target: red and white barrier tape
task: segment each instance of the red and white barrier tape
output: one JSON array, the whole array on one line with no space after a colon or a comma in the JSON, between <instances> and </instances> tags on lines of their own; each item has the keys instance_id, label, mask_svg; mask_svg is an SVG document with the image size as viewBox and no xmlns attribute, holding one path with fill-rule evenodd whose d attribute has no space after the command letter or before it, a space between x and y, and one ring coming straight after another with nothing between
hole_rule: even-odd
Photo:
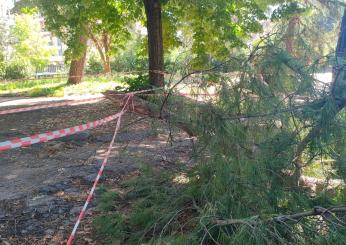
<instances>
[{"instance_id":1,"label":"red and white barrier tape","mask_svg":"<svg viewBox=\"0 0 346 245\"><path fill-rule=\"evenodd\" d=\"M10 114L14 113L30 111L42 109L55 107L59 107L69 105L77 104L87 102L96 101L104 98L104 96L100 96L98 97L85 99L69 101L64 102L60 102L42 105L38 105L29 107L13 109L4 110L0 111L0 115Z\"/></svg>"},{"instance_id":2,"label":"red and white barrier tape","mask_svg":"<svg viewBox=\"0 0 346 245\"><path fill-rule=\"evenodd\" d=\"M214 97L220 95L217 93L180 93L182 92L176 93L170 93L164 92L166 93L144 93L143 96L156 96L161 95L166 96L168 95L173 96L190 97L202 96L209 97Z\"/></svg>"},{"instance_id":3,"label":"red and white barrier tape","mask_svg":"<svg viewBox=\"0 0 346 245\"><path fill-rule=\"evenodd\" d=\"M186 97L192 96L190 97L197 96L208 96L213 97L219 95L216 93L179 93L177 94L176 95ZM175 94L173 94L174 97Z\"/></svg>"},{"instance_id":4,"label":"red and white barrier tape","mask_svg":"<svg viewBox=\"0 0 346 245\"><path fill-rule=\"evenodd\" d=\"M38 143L45 142L70 135L72 135L89 129L94 128L107 123L118 118L122 115L121 112L114 115L109 116L105 118L77 126L49 132L22 138L18 138L11 140L0 142L0 152L5 151L16 148L23 147Z\"/></svg>"},{"instance_id":5,"label":"red and white barrier tape","mask_svg":"<svg viewBox=\"0 0 346 245\"><path fill-rule=\"evenodd\" d=\"M102 164L99 170L98 174L88 195L85 203L79 215L72 231L67 241L66 245L71 245L76 235L77 230L81 221L84 217L88 206L92 198L95 191L97 185L102 175L110 154L115 141L116 136L120 128L121 122L122 117L125 112L127 107L132 99L134 95L134 93L129 93L131 94L127 94L127 100L119 115L112 139Z\"/></svg>"},{"instance_id":6,"label":"red and white barrier tape","mask_svg":"<svg viewBox=\"0 0 346 245\"><path fill-rule=\"evenodd\" d=\"M76 100L63 102L51 103L52 104L38 105L29 107L12 109L4 110L0 111L0 115L10 114L22 112L32 111L42 109L57 107L82 103L87 102L96 101L104 98L104 96L100 96L100 97L91 98L87 99ZM204 93L196 94L182 93L178 93L176 94L171 94L171 96L182 96L186 97L203 96L209 96L211 97L216 96L219 94L213 93L214 94ZM141 91L135 92L132 94L137 94L144 93L148 91L154 91L152 90L145 90ZM158 93L154 93L152 94L143 94L147 96L150 95L161 95ZM168 95L168 93L163 93L164 96ZM118 93L122 95L126 95L128 94L124 94Z\"/></svg>"}]
</instances>

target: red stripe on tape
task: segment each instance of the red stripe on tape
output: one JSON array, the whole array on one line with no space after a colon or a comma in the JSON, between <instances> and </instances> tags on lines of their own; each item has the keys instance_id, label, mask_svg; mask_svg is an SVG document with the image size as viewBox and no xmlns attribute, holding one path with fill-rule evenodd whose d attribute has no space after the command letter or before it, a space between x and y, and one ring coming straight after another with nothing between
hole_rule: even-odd
<instances>
[{"instance_id":1,"label":"red stripe on tape","mask_svg":"<svg viewBox=\"0 0 346 245\"><path fill-rule=\"evenodd\" d=\"M32 140L40 138L39 137L39 135L37 134L29 137L32 139Z\"/></svg>"},{"instance_id":2,"label":"red stripe on tape","mask_svg":"<svg viewBox=\"0 0 346 245\"><path fill-rule=\"evenodd\" d=\"M0 146L0 151L5 151L10 149L12 148L8 145L4 146Z\"/></svg>"},{"instance_id":3,"label":"red stripe on tape","mask_svg":"<svg viewBox=\"0 0 346 245\"><path fill-rule=\"evenodd\" d=\"M22 140L23 139L18 138L16 139L11 140L11 143L14 144L20 143Z\"/></svg>"},{"instance_id":4,"label":"red stripe on tape","mask_svg":"<svg viewBox=\"0 0 346 245\"><path fill-rule=\"evenodd\" d=\"M87 125L80 125L75 127L57 130L37 135L38 134L31 136L22 138L18 138L11 140L0 142L0 152L15 148L27 146L34 144L51 140L84 131L88 129L94 128L101 125L109 122L118 118L122 115L123 112L116 114L90 123L90 125L95 125L91 127L87 127Z\"/></svg>"},{"instance_id":5,"label":"red stripe on tape","mask_svg":"<svg viewBox=\"0 0 346 245\"><path fill-rule=\"evenodd\" d=\"M132 99L134 94L132 93L127 95L127 101L122 109L120 113L120 116L118 117L116 126L112 139L110 143L103 162L101 166L98 174L95 180L94 181L93 186L87 197L87 199L79 216L69 237L67 241L66 245L71 245L74 239L79 225L82 219L84 218L87 207L93 196L94 192L102 174L103 170L104 169L106 165L113 146L115 141L116 136L120 128L120 126L123 113L124 114L129 103Z\"/></svg>"}]
</instances>

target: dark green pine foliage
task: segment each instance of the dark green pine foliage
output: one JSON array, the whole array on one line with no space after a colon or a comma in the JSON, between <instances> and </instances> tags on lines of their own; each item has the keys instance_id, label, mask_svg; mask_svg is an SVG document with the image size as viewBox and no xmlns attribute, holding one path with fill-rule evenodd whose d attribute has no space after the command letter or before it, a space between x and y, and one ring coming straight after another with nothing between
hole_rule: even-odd
<instances>
[{"instance_id":1,"label":"dark green pine foliage","mask_svg":"<svg viewBox=\"0 0 346 245\"><path fill-rule=\"evenodd\" d=\"M198 138L195 156L197 164L191 169L185 168L165 174L151 170L123 185L132 189L123 197L112 197L113 211L97 219L95 225L110 242L119 241L123 244L343 244L346 234L344 227L333 217L328 221L318 216L282 223L275 222L273 218L277 215L295 213L312 209L316 206L328 207L345 203L346 193L343 187L330 188L326 185L317 191L298 184L294 176L296 152L305 137L317 124L320 129L318 135L311 140L300 158L306 169L312 164L323 166L323 159L332 159L337 160L331 172L325 173L325 178L345 179L345 134L345 115L343 111L337 114L336 102L323 86L311 76L317 65L306 65L304 58L300 59L295 58L276 45L276 39L269 38L253 51L249 57L233 57L238 61L231 64L240 72L225 73L213 70L213 77L218 79L220 97L201 102L190 99L172 96L167 100L167 107L171 113L169 119L172 124L186 123ZM183 174L188 179L188 183L175 183L174 178ZM195 79L202 80L211 76L209 74L200 74L189 82ZM160 105L164 98L151 102ZM345 217L339 214L338 218L342 223Z\"/></svg>"},{"instance_id":2,"label":"dark green pine foliage","mask_svg":"<svg viewBox=\"0 0 346 245\"><path fill-rule=\"evenodd\" d=\"M337 186L329 185L327 180L346 180L345 112L340 105L344 92L343 87L337 86L337 93L313 77L313 73L333 64L327 59L317 62L306 52L299 52L295 55L289 54L284 48L282 34L278 33L262 40L247 56L232 57L224 63L235 72L225 73L221 65L211 71L199 73L183 82L190 85L195 82L203 86L211 77L217 85L219 96L201 101L182 97L153 98L149 100L158 111L165 102L164 109L170 113L166 118L172 125L189 125L189 131L199 138L195 149L195 166L164 172L145 168L142 175L124 183L125 195L116 195L106 192L101 202L103 213L95 222L95 227L105 243L136 244L297 244L344 244L346 237L345 223L346 217L343 213L332 214L325 216L311 216L279 223L274 217L310 210L317 206L327 207L346 205L346 191L344 185ZM310 171L316 165L320 171L325 183L315 189L297 181L300 176ZM332 161L327 170L326 160ZM177 182L177 176L186 181Z\"/></svg>"}]
</instances>

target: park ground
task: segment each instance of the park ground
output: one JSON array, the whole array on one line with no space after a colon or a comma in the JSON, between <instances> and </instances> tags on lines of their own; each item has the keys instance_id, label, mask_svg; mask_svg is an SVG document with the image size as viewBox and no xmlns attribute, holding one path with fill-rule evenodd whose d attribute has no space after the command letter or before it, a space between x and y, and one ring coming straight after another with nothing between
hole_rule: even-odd
<instances>
[{"instance_id":1,"label":"park ground","mask_svg":"<svg viewBox=\"0 0 346 245\"><path fill-rule=\"evenodd\" d=\"M82 206L95 178L115 128L115 121L104 126L75 135L49 142L0 153L0 165L1 169L0 184L0 240L4 244L63 244L71 231ZM98 188L94 201L89 208L85 219L82 223L78 232L76 244L97 244L92 233L91 219L97 215L97 198L104 187L114 189L124 180L140 174L138 169L149 166L159 169L174 168L180 164L189 164L191 160L191 142L187 135L178 131L174 132L174 141L168 139L169 128L165 123L126 112L121 124L121 128L107 166ZM0 141L16 138L73 126L92 121L114 114L120 109L104 98L97 102L5 115L0 116ZM70 94L66 97L40 97L28 98L31 91L47 91L47 87L55 88L57 83L35 81L30 81L26 84L0 84L0 90L3 95L0 99L0 110L59 101L90 97L89 88L97 85L86 82L81 89L73 89L78 94ZM111 89L117 82L101 81L104 85L103 90ZM81 97L81 93L88 94ZM103 92L101 89L95 92Z\"/></svg>"},{"instance_id":2,"label":"park ground","mask_svg":"<svg viewBox=\"0 0 346 245\"><path fill-rule=\"evenodd\" d=\"M0 243L7 244L62 244L67 238L85 201L86 196L92 185L103 159L115 127L115 121L106 125L75 135L49 142L0 153L0 166L1 170L0 183ZM193 165L192 157L193 149L190 138L183 132L173 128L173 140L169 136L172 129L164 122L127 112L122 121L120 131L107 166L94 199L78 231L76 244L99 244L91 222L98 214L98 199L104 189L115 190L119 193L126 192L121 183L142 173L141 169L151 166L159 171L165 169L173 170L182 166ZM101 101L0 116L0 142L17 137L23 137L78 125L114 114L121 109L106 99ZM0 110L67 100L82 99L94 96L109 89L122 85L121 77L88 78L85 83L71 87L62 81L52 80L43 80L0 84ZM312 167L304 174L313 177L323 176L320 169Z\"/></svg>"}]
</instances>

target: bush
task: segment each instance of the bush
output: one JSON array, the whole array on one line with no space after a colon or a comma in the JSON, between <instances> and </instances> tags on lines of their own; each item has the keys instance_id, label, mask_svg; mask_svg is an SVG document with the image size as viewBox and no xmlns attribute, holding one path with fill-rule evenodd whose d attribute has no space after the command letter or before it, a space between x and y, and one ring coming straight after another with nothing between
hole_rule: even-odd
<instances>
[{"instance_id":1,"label":"bush","mask_svg":"<svg viewBox=\"0 0 346 245\"><path fill-rule=\"evenodd\" d=\"M111 65L112 71L119 71L117 72L126 71L134 71L143 70L147 69L147 65L148 63L147 59L130 55L125 54L123 55L118 57L111 62Z\"/></svg>"},{"instance_id":2,"label":"bush","mask_svg":"<svg viewBox=\"0 0 346 245\"><path fill-rule=\"evenodd\" d=\"M0 51L0 79L3 79L5 74L5 67L4 56Z\"/></svg>"},{"instance_id":3,"label":"bush","mask_svg":"<svg viewBox=\"0 0 346 245\"><path fill-rule=\"evenodd\" d=\"M2 62L0 62L0 79L4 79L5 75L5 64Z\"/></svg>"},{"instance_id":4,"label":"bush","mask_svg":"<svg viewBox=\"0 0 346 245\"><path fill-rule=\"evenodd\" d=\"M25 78L29 76L29 71L28 66L24 64L20 64L19 62L11 62L6 68L5 66L5 71L4 78L7 79L20 79Z\"/></svg>"},{"instance_id":5,"label":"bush","mask_svg":"<svg viewBox=\"0 0 346 245\"><path fill-rule=\"evenodd\" d=\"M152 88L149 82L149 76L147 75L140 74L134 77L127 77L124 79L124 83L128 86L126 87L121 87L119 86L115 88L117 91L126 92L130 92L144 90Z\"/></svg>"},{"instance_id":6,"label":"bush","mask_svg":"<svg viewBox=\"0 0 346 245\"><path fill-rule=\"evenodd\" d=\"M97 74L102 73L104 69L103 70L103 66L102 63L93 56L89 59L86 69L86 73L89 74Z\"/></svg>"}]
</instances>

